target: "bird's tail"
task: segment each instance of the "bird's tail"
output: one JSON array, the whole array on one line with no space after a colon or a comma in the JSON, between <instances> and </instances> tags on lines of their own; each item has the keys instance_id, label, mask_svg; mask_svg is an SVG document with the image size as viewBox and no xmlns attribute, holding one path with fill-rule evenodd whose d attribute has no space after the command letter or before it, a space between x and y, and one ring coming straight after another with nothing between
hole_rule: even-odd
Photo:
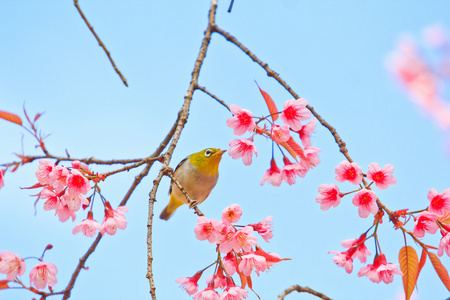
<instances>
[{"instance_id":1,"label":"bird's tail","mask_svg":"<svg viewBox=\"0 0 450 300\"><path fill-rule=\"evenodd\" d=\"M169 203L160 214L160 219L167 220L171 217L177 208L184 204L183 202L177 199L171 194L170 200Z\"/></svg>"}]
</instances>

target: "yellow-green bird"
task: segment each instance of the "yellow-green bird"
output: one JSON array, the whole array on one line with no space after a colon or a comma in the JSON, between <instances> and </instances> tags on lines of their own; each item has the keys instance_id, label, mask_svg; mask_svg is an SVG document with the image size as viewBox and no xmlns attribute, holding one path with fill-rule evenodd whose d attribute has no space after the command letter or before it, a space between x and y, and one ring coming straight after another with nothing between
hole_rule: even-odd
<instances>
[{"instance_id":1,"label":"yellow-green bird","mask_svg":"<svg viewBox=\"0 0 450 300\"><path fill-rule=\"evenodd\" d=\"M174 177L186 191L190 198L200 204L207 198L217 182L219 173L218 168L220 162L223 154L227 151L214 148L209 148L193 154L192 154L181 161L176 168L174 172ZM166 220L170 218L178 207L188 203L186 198L174 182L172 182L169 192L170 196L170 202L161 213L160 218Z\"/></svg>"}]
</instances>

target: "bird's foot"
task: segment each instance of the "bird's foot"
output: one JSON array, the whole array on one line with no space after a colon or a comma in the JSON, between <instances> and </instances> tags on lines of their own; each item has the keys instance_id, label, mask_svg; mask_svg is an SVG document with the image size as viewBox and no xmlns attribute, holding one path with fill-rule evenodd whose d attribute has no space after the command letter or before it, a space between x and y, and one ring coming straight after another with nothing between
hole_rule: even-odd
<instances>
[{"instance_id":1,"label":"bird's foot","mask_svg":"<svg viewBox=\"0 0 450 300\"><path fill-rule=\"evenodd\" d=\"M199 204L197 200L192 200L189 205L189 208L192 209L195 207Z\"/></svg>"},{"instance_id":2,"label":"bird's foot","mask_svg":"<svg viewBox=\"0 0 450 300\"><path fill-rule=\"evenodd\" d=\"M164 175L169 175L173 174L173 168L167 166L163 166L161 170L162 171Z\"/></svg>"}]
</instances>

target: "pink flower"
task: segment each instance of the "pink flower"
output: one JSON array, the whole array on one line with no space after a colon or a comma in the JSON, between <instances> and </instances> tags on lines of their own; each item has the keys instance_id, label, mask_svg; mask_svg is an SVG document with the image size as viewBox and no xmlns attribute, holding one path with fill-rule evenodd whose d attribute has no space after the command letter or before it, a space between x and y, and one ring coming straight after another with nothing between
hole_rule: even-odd
<instances>
[{"instance_id":1,"label":"pink flower","mask_svg":"<svg viewBox=\"0 0 450 300\"><path fill-rule=\"evenodd\" d=\"M440 194L433 188L429 190L427 197L430 202L428 209L429 212L437 214L438 216L442 216L446 211L450 211L450 189L446 189Z\"/></svg>"},{"instance_id":2,"label":"pink flower","mask_svg":"<svg viewBox=\"0 0 450 300\"><path fill-rule=\"evenodd\" d=\"M442 230L441 232L443 236L440 241L437 254L440 256L441 256L445 253L444 252L449 256L450 256L450 234L447 232Z\"/></svg>"},{"instance_id":3,"label":"pink flower","mask_svg":"<svg viewBox=\"0 0 450 300\"><path fill-rule=\"evenodd\" d=\"M68 189L67 188L64 194L61 198L61 201L62 205L67 205L67 206L70 210L75 212L79 210L82 204L85 205L89 205L89 202L83 195L79 194L70 194Z\"/></svg>"},{"instance_id":4,"label":"pink flower","mask_svg":"<svg viewBox=\"0 0 450 300\"><path fill-rule=\"evenodd\" d=\"M74 234L76 234L81 231L84 235L89 237L93 237L96 231L100 230L100 226L97 221L93 220L93 215L92 211L89 211L88 214L87 219L84 220L75 226L72 232Z\"/></svg>"},{"instance_id":5,"label":"pink flower","mask_svg":"<svg viewBox=\"0 0 450 300\"><path fill-rule=\"evenodd\" d=\"M271 160L271 165L270 169L267 170L263 176L260 184L262 185L267 182L268 182L274 186L280 186L280 185L282 181L281 175L281 171L277 166L275 161L273 157Z\"/></svg>"},{"instance_id":6,"label":"pink flower","mask_svg":"<svg viewBox=\"0 0 450 300\"><path fill-rule=\"evenodd\" d=\"M373 265L369 265L360 269L358 273L359 277L363 276L367 276L373 282L378 283L382 281L388 284L392 282L395 274L402 275L404 274L397 268L398 264L387 263L384 253L380 255L376 255L374 259Z\"/></svg>"},{"instance_id":7,"label":"pink flower","mask_svg":"<svg viewBox=\"0 0 450 300\"><path fill-rule=\"evenodd\" d=\"M388 186L396 184L397 180L393 177L394 167L390 164L386 164L381 170L379 164L375 162L369 165L368 169L367 178L373 181L379 189L386 189Z\"/></svg>"},{"instance_id":8,"label":"pink flower","mask_svg":"<svg viewBox=\"0 0 450 300\"><path fill-rule=\"evenodd\" d=\"M338 266L340 267L344 267L347 273L349 274L352 272L353 268L353 260L347 251L343 252L333 251L329 251L328 254L336 254L333 258L334 263Z\"/></svg>"},{"instance_id":9,"label":"pink flower","mask_svg":"<svg viewBox=\"0 0 450 300\"><path fill-rule=\"evenodd\" d=\"M252 248L251 247L257 244L257 238L251 234L253 232L253 228L250 226L245 226L245 227L237 231L236 231L231 240L231 244L234 251L238 252L242 249L243 251L248 252L252 250Z\"/></svg>"},{"instance_id":10,"label":"pink flower","mask_svg":"<svg viewBox=\"0 0 450 300\"><path fill-rule=\"evenodd\" d=\"M209 287L211 285L215 289L219 288L223 289L226 288L227 284L227 282L226 278L223 273L223 269L220 267L219 266L217 273L214 275L207 276L206 283Z\"/></svg>"},{"instance_id":11,"label":"pink flower","mask_svg":"<svg viewBox=\"0 0 450 300\"><path fill-rule=\"evenodd\" d=\"M304 154L307 160L301 161L305 163L306 170L310 169L309 168L309 166L316 166L320 164L320 160L317 154L321 152L321 149L314 147L309 147L309 146L304 149Z\"/></svg>"},{"instance_id":12,"label":"pink flower","mask_svg":"<svg viewBox=\"0 0 450 300\"><path fill-rule=\"evenodd\" d=\"M252 113L246 109L242 109L236 105L230 105L230 109L233 115L234 116L227 119L226 123L228 127L234 129L234 134L239 136L243 134L248 130L249 132L253 132L256 126Z\"/></svg>"},{"instance_id":13,"label":"pink flower","mask_svg":"<svg viewBox=\"0 0 450 300\"><path fill-rule=\"evenodd\" d=\"M220 297L218 293L211 287L207 287L207 288L196 293L193 297L194 300L220 300Z\"/></svg>"},{"instance_id":14,"label":"pink flower","mask_svg":"<svg viewBox=\"0 0 450 300\"><path fill-rule=\"evenodd\" d=\"M364 242L366 238L366 234L362 234L358 239L349 239L342 241L341 240L341 245L349 249L346 251L353 260L356 256L361 262L362 263L366 263L367 256L371 255L370 251L365 246Z\"/></svg>"},{"instance_id":15,"label":"pink flower","mask_svg":"<svg viewBox=\"0 0 450 300\"><path fill-rule=\"evenodd\" d=\"M222 220L225 224L229 224L237 222L240 218L242 214L242 210L240 206L236 204L232 204L224 209L222 213Z\"/></svg>"},{"instance_id":16,"label":"pink flower","mask_svg":"<svg viewBox=\"0 0 450 300\"><path fill-rule=\"evenodd\" d=\"M1 189L4 185L4 176L5 170L0 170L0 187Z\"/></svg>"},{"instance_id":17,"label":"pink flower","mask_svg":"<svg viewBox=\"0 0 450 300\"><path fill-rule=\"evenodd\" d=\"M48 176L49 178L48 182L55 190L58 193L64 190L66 183L67 178L69 175L69 170L63 166L58 165L53 167L52 171L50 172Z\"/></svg>"},{"instance_id":18,"label":"pink flower","mask_svg":"<svg viewBox=\"0 0 450 300\"><path fill-rule=\"evenodd\" d=\"M44 289L47 285L52 288L57 282L56 276L57 272L57 267L53 263L49 263L41 262L32 268L29 274L30 280L33 285L38 289Z\"/></svg>"},{"instance_id":19,"label":"pink flower","mask_svg":"<svg viewBox=\"0 0 450 300\"><path fill-rule=\"evenodd\" d=\"M268 269L273 266L277 263L282 261L283 260L278 254L274 253L268 253L259 248L253 253L253 254L261 256L265 258L266 262L267 269Z\"/></svg>"},{"instance_id":20,"label":"pink flower","mask_svg":"<svg viewBox=\"0 0 450 300\"><path fill-rule=\"evenodd\" d=\"M304 177L305 173L306 174L304 166L300 164L296 163L291 163L287 157L283 157L283 160L285 164L281 171L281 179L285 181L290 185L294 184L296 180L296 176Z\"/></svg>"},{"instance_id":21,"label":"pink flower","mask_svg":"<svg viewBox=\"0 0 450 300\"><path fill-rule=\"evenodd\" d=\"M372 190L362 189L356 193L353 198L352 203L356 206L358 207L358 212L360 217L365 218L371 213L375 215L377 213L378 209L376 202L377 198L376 194Z\"/></svg>"},{"instance_id":22,"label":"pink flower","mask_svg":"<svg viewBox=\"0 0 450 300\"><path fill-rule=\"evenodd\" d=\"M299 135L301 140L304 147L311 147L312 145L310 139L311 133L315 131L317 119L314 118L302 127L300 130L296 131Z\"/></svg>"},{"instance_id":23,"label":"pink flower","mask_svg":"<svg viewBox=\"0 0 450 300\"><path fill-rule=\"evenodd\" d=\"M7 276L7 280L11 281L15 279L17 276L21 276L24 274L26 267L24 260L20 258L19 254L12 253L6 250L4 250L4 251L0 253L0 273L8 275Z\"/></svg>"},{"instance_id":24,"label":"pink flower","mask_svg":"<svg viewBox=\"0 0 450 300\"><path fill-rule=\"evenodd\" d=\"M415 236L419 238L424 237L426 231L432 234L436 233L436 232L438 228L436 221L438 216L436 214L428 212L429 211L424 211L420 213L419 213L417 217L414 219L415 222L413 231Z\"/></svg>"},{"instance_id":25,"label":"pink flower","mask_svg":"<svg viewBox=\"0 0 450 300\"><path fill-rule=\"evenodd\" d=\"M203 272L204 271L198 271L194 276L185 278L183 277L181 277L176 280L176 284L177 283L181 284L181 287L184 288L186 292L190 295L197 293L198 289L198 281L200 278Z\"/></svg>"},{"instance_id":26,"label":"pink flower","mask_svg":"<svg viewBox=\"0 0 450 300\"><path fill-rule=\"evenodd\" d=\"M38 180L41 185L47 185L49 182L49 175L53 169L54 165L55 166L50 160L46 159L41 159L40 161L39 159L39 164L38 169L35 174Z\"/></svg>"},{"instance_id":27,"label":"pink flower","mask_svg":"<svg viewBox=\"0 0 450 300\"><path fill-rule=\"evenodd\" d=\"M268 241L273 237L272 226L273 222L273 218L272 216L268 216L262 221L256 224L252 224L249 226L252 226L255 231L257 231L266 242L270 242Z\"/></svg>"},{"instance_id":28,"label":"pink flower","mask_svg":"<svg viewBox=\"0 0 450 300\"><path fill-rule=\"evenodd\" d=\"M197 225L194 229L197 239L202 240L209 239L207 240L211 243L217 243L223 238L222 233L220 230L223 226L227 226L226 225L214 219L210 220L203 216L202 216L197 219Z\"/></svg>"},{"instance_id":29,"label":"pink flower","mask_svg":"<svg viewBox=\"0 0 450 300\"><path fill-rule=\"evenodd\" d=\"M74 221L76 217L76 215L74 211L70 210L68 206L67 205L63 205L61 204L60 206L56 208L56 214L58 215L59 219L61 222L65 222L70 218L72 218L72 221Z\"/></svg>"},{"instance_id":30,"label":"pink flower","mask_svg":"<svg viewBox=\"0 0 450 300\"><path fill-rule=\"evenodd\" d=\"M306 107L308 102L304 98L300 98L296 100L291 99L285 102L283 107L283 111L280 116L281 119L284 123L292 128L292 130L297 131L301 129L302 125L300 121L305 120L311 118L311 113Z\"/></svg>"},{"instance_id":31,"label":"pink flower","mask_svg":"<svg viewBox=\"0 0 450 300\"><path fill-rule=\"evenodd\" d=\"M81 194L85 195L91 188L91 187L87 178L83 176L81 172L75 169L71 169L71 173L68 177L66 182L68 189L68 193L73 194L71 195Z\"/></svg>"},{"instance_id":32,"label":"pink flower","mask_svg":"<svg viewBox=\"0 0 450 300\"><path fill-rule=\"evenodd\" d=\"M342 161L335 169L336 176L335 179L340 182L344 182L346 180L355 185L356 185L360 184L362 180L361 169L358 164L353 162L351 164L347 161Z\"/></svg>"},{"instance_id":33,"label":"pink flower","mask_svg":"<svg viewBox=\"0 0 450 300\"><path fill-rule=\"evenodd\" d=\"M231 252L227 252L229 253L223 258L223 263L226 273L230 276L232 276L236 271L237 266L238 268L236 256Z\"/></svg>"},{"instance_id":34,"label":"pink flower","mask_svg":"<svg viewBox=\"0 0 450 300\"><path fill-rule=\"evenodd\" d=\"M219 251L226 254L230 252L233 248L233 239L234 235L236 232L235 228L230 225L224 224L225 226L221 231L222 235L222 239L220 241L219 247Z\"/></svg>"},{"instance_id":35,"label":"pink flower","mask_svg":"<svg viewBox=\"0 0 450 300\"><path fill-rule=\"evenodd\" d=\"M80 169L81 167L81 162L78 160L76 160L72 162L72 168L75 169Z\"/></svg>"},{"instance_id":36,"label":"pink flower","mask_svg":"<svg viewBox=\"0 0 450 300\"><path fill-rule=\"evenodd\" d=\"M239 265L239 269L244 275L249 276L253 270L257 273L258 277L259 275L259 271L265 271L267 268L266 260L265 257L259 255L251 254L252 253L245 255L242 256L242 260Z\"/></svg>"},{"instance_id":37,"label":"pink flower","mask_svg":"<svg viewBox=\"0 0 450 300\"><path fill-rule=\"evenodd\" d=\"M248 292L246 290L236 286L228 288L222 293L222 295L220 296L220 300L237 300L246 299L248 295L247 296Z\"/></svg>"},{"instance_id":38,"label":"pink flower","mask_svg":"<svg viewBox=\"0 0 450 300\"><path fill-rule=\"evenodd\" d=\"M60 194L58 194L53 191L48 189L49 188L44 188L40 193L40 197L44 199L47 199L44 203L43 207L45 211L51 210L53 209L58 210L56 209L60 208L61 204Z\"/></svg>"},{"instance_id":39,"label":"pink flower","mask_svg":"<svg viewBox=\"0 0 450 300\"><path fill-rule=\"evenodd\" d=\"M321 204L320 208L325 211L326 210L328 210L331 206L336 207L339 205L342 196L344 195L340 193L340 192L338 187L334 184L323 184L318 187L319 195L316 196L316 202Z\"/></svg>"},{"instance_id":40,"label":"pink flower","mask_svg":"<svg viewBox=\"0 0 450 300\"><path fill-rule=\"evenodd\" d=\"M257 155L257 151L253 143L253 139L252 138L248 139L243 138L241 139L235 139L231 140L229 144L230 148L228 152L228 153L233 159L237 159L241 157L242 157L244 165L250 165L252 162L252 155L254 152L256 157Z\"/></svg>"},{"instance_id":41,"label":"pink flower","mask_svg":"<svg viewBox=\"0 0 450 300\"><path fill-rule=\"evenodd\" d=\"M289 140L290 136L290 132L288 127L286 126L273 125L272 128L271 133L273 141L274 141L278 144L280 144Z\"/></svg>"},{"instance_id":42,"label":"pink flower","mask_svg":"<svg viewBox=\"0 0 450 300\"><path fill-rule=\"evenodd\" d=\"M119 206L115 211L111 206L109 202L105 202L105 216L102 224L100 230L100 231L103 236L105 232L110 235L114 235L118 229L125 229L127 225L127 222L124 215L128 210L128 208L124 206Z\"/></svg>"}]
</instances>

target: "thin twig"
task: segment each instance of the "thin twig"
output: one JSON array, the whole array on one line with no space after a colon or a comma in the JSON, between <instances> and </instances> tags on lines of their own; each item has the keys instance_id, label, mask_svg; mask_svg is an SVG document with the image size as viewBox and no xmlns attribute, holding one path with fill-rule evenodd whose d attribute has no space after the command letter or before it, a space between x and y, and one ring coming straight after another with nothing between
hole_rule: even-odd
<instances>
[{"instance_id":1,"label":"thin twig","mask_svg":"<svg viewBox=\"0 0 450 300\"><path fill-rule=\"evenodd\" d=\"M94 30L94 29L85 16L82 11L80 7L79 8L78 0L74 0L74 4L78 11L80 15L88 27L95 37L100 47L102 47L117 74L119 75L124 84L128 87L127 81L118 68L115 64L109 52L106 47L100 39L99 37Z\"/></svg>"},{"instance_id":2,"label":"thin twig","mask_svg":"<svg viewBox=\"0 0 450 300\"><path fill-rule=\"evenodd\" d=\"M213 31L218 33L224 37L230 42L234 44L250 57L253 61L260 65L267 73L268 76L273 77L277 81L296 99L301 98L277 73L268 66L268 64L259 59L257 56L241 43L233 36L227 32L216 26L215 26ZM306 106L311 112L319 121L320 123L330 131L339 147L342 154L346 157L349 162L353 162L347 151L346 144L342 140L335 129L327 122L316 112L312 106L308 105Z\"/></svg>"},{"instance_id":3,"label":"thin twig","mask_svg":"<svg viewBox=\"0 0 450 300\"><path fill-rule=\"evenodd\" d=\"M149 278L150 292L152 299L156 299L156 289L154 285L152 270L152 264L153 260L152 253L152 240L151 242L153 215L153 206L156 199L156 193L162 178L166 169L169 165L173 152L177 144L189 114L190 104L192 100L194 91L196 90L199 75L211 39L212 29L215 25L215 16L217 5L217 0L212 0L208 20L208 25L203 38L199 53L195 62L194 68L192 72L189 88L184 98L184 102L178 114L178 117L172 129L174 130L173 137L167 151L163 156L163 165L159 173L153 183L153 187L149 194L149 203L148 228L147 242L148 252L148 265L146 278Z\"/></svg>"},{"instance_id":4,"label":"thin twig","mask_svg":"<svg viewBox=\"0 0 450 300\"><path fill-rule=\"evenodd\" d=\"M286 297L285 296L295 291L301 293L305 292L313 295L324 300L333 300L322 293L316 291L308 287L302 287L298 285L293 285L287 289L282 293L278 296L278 300L282 300Z\"/></svg>"},{"instance_id":5,"label":"thin twig","mask_svg":"<svg viewBox=\"0 0 450 300\"><path fill-rule=\"evenodd\" d=\"M203 91L205 93L214 99L229 110L230 111L231 111L228 105L222 100L213 94L204 87L197 85L196 84L196 89Z\"/></svg>"}]
</instances>

